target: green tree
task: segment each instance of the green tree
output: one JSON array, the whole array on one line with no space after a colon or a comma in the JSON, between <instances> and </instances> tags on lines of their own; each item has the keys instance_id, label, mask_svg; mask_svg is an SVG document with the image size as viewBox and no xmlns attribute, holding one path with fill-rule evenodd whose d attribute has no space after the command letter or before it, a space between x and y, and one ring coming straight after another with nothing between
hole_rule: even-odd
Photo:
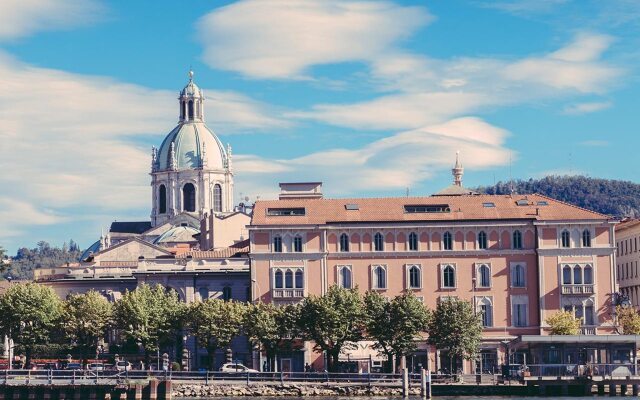
<instances>
[{"instance_id":1,"label":"green tree","mask_svg":"<svg viewBox=\"0 0 640 400\"><path fill-rule=\"evenodd\" d=\"M310 296L304 299L301 310L300 325L301 331L305 339L314 341L314 350L327 352L328 370L333 372L337 370L339 362L339 355L343 349L353 348L356 341L363 339L366 322L363 299L359 294L357 289L346 289L333 285L324 296Z\"/></svg>"},{"instance_id":2,"label":"green tree","mask_svg":"<svg viewBox=\"0 0 640 400\"><path fill-rule=\"evenodd\" d=\"M182 326L185 305L181 303L175 290L166 290L163 286L159 285L152 287L146 284L142 284L132 291L127 291L115 305L115 318L116 324L124 338L134 341L143 347L147 366L149 362L150 355L159 350L162 345L173 343Z\"/></svg>"},{"instance_id":3,"label":"green tree","mask_svg":"<svg viewBox=\"0 0 640 400\"><path fill-rule=\"evenodd\" d=\"M640 316L637 311L634 307L629 307L625 308L618 306L616 308L618 324L622 329L623 334L628 335L640 335Z\"/></svg>"},{"instance_id":4,"label":"green tree","mask_svg":"<svg viewBox=\"0 0 640 400\"><path fill-rule=\"evenodd\" d=\"M34 283L12 284L0 298L0 333L8 336L18 345L24 348L27 366L30 364L33 350L36 345L48 344L52 333L59 323L62 315L63 307L62 302L53 290L49 287Z\"/></svg>"},{"instance_id":5,"label":"green tree","mask_svg":"<svg viewBox=\"0 0 640 400\"><path fill-rule=\"evenodd\" d=\"M434 345L439 349L448 351L451 357L470 359L476 358L479 350L482 333L481 315L474 312L473 307L470 302L455 298L452 298L439 302L434 313L429 323L429 343Z\"/></svg>"},{"instance_id":6,"label":"green tree","mask_svg":"<svg viewBox=\"0 0 640 400\"><path fill-rule=\"evenodd\" d=\"M91 350L95 349L99 340L104 337L112 322L113 314L113 306L107 299L95 290L91 290L83 294L73 294L68 297L64 304L64 322L62 326L67 338L73 342L81 352L81 357L82 361L86 360L87 356Z\"/></svg>"},{"instance_id":7,"label":"green tree","mask_svg":"<svg viewBox=\"0 0 640 400\"><path fill-rule=\"evenodd\" d=\"M421 332L427 332L430 314L428 310L418 298L411 292L407 292L390 300L377 292L366 292L364 300L367 322L366 328L368 336L376 341L373 347L387 356L388 363L390 372L395 372L397 363L402 358L416 349L416 342ZM396 359L396 365L392 362L394 355Z\"/></svg>"},{"instance_id":8,"label":"green tree","mask_svg":"<svg viewBox=\"0 0 640 400\"><path fill-rule=\"evenodd\" d=\"M275 364L275 359L279 350L292 348L294 341L298 334L297 329L298 321L300 314L300 309L299 305L292 304L279 306L269 303L263 303L261 302L254 305L248 305L244 320L244 330L247 335L253 344L258 346L266 353L268 369L272 371Z\"/></svg>"},{"instance_id":9,"label":"green tree","mask_svg":"<svg viewBox=\"0 0 640 400\"><path fill-rule=\"evenodd\" d=\"M196 337L199 346L206 348L209 356L209 368L212 369L216 367L216 350L221 349L228 348L235 337L239 335L243 323L246 306L242 303L211 298L202 302L192 303L188 313L188 325L190 330Z\"/></svg>"},{"instance_id":10,"label":"green tree","mask_svg":"<svg viewBox=\"0 0 640 400\"><path fill-rule=\"evenodd\" d=\"M545 319L545 322L549 325L550 331L552 335L576 335L580 334L581 329L581 320L576 318L572 312L566 311L558 311Z\"/></svg>"}]
</instances>

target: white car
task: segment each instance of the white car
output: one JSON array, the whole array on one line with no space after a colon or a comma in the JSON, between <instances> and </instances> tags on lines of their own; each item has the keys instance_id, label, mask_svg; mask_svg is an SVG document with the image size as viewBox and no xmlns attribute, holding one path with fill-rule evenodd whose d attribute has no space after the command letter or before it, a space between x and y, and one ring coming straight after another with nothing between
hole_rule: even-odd
<instances>
[{"instance_id":1,"label":"white car","mask_svg":"<svg viewBox=\"0 0 640 400\"><path fill-rule=\"evenodd\" d=\"M126 371L130 371L132 368L131 363L127 361L117 361L115 365L117 371L121 372Z\"/></svg>"},{"instance_id":2,"label":"white car","mask_svg":"<svg viewBox=\"0 0 640 400\"><path fill-rule=\"evenodd\" d=\"M259 371L247 367L241 364L237 363L224 363L220 369L221 372L234 372L238 373L255 372L259 372Z\"/></svg>"}]
</instances>

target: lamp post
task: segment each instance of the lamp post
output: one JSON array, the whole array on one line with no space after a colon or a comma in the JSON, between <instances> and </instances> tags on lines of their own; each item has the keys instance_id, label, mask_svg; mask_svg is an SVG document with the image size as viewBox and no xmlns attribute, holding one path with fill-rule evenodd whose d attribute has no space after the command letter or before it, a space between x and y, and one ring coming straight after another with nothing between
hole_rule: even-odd
<instances>
[{"instance_id":1,"label":"lamp post","mask_svg":"<svg viewBox=\"0 0 640 400\"><path fill-rule=\"evenodd\" d=\"M261 293L259 284L257 280L258 279L253 278L252 277L251 282L255 284L257 291L258 296L257 301L259 304L261 301Z\"/></svg>"}]
</instances>

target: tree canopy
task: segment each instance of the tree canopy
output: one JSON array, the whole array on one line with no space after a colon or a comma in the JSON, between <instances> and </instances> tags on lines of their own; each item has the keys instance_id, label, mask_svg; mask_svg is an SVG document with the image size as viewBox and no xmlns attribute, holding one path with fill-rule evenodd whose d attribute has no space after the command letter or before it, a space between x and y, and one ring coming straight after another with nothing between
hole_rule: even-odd
<instances>
[{"instance_id":1,"label":"tree canopy","mask_svg":"<svg viewBox=\"0 0 640 400\"><path fill-rule=\"evenodd\" d=\"M558 311L545 319L545 322L549 325L550 331L552 335L576 335L580 334L581 329L581 320L576 318L572 312L568 311Z\"/></svg>"},{"instance_id":2,"label":"tree canopy","mask_svg":"<svg viewBox=\"0 0 640 400\"><path fill-rule=\"evenodd\" d=\"M0 298L0 333L6 335L12 339L16 345L23 347L26 358L26 364L29 365L34 346L48 343L52 333L58 325L63 314L63 304L59 297L50 287L32 283L12 284Z\"/></svg>"},{"instance_id":3,"label":"tree canopy","mask_svg":"<svg viewBox=\"0 0 640 400\"><path fill-rule=\"evenodd\" d=\"M218 349L223 349L229 347L233 338L239 335L244 320L245 308L245 304L237 302L211 298L201 302L191 303L188 315L188 326L190 330L197 338L199 345L207 349L209 356L209 367L213 369L216 365L215 354Z\"/></svg>"},{"instance_id":4,"label":"tree canopy","mask_svg":"<svg viewBox=\"0 0 640 400\"><path fill-rule=\"evenodd\" d=\"M81 254L79 246L72 240L65 242L62 247L52 247L47 241L39 241L36 247L31 249L24 247L19 249L6 270L0 271L4 278L10 276L14 279L19 280L29 280L33 279L33 270L39 268L49 268L56 267L73 262L77 262Z\"/></svg>"},{"instance_id":5,"label":"tree canopy","mask_svg":"<svg viewBox=\"0 0 640 400\"><path fill-rule=\"evenodd\" d=\"M161 345L172 341L182 327L184 304L180 302L178 295L175 290L168 290L159 284L153 287L146 284L142 284L132 291L127 291L115 306L115 321L125 339L131 340L143 347L148 362L150 354L158 350Z\"/></svg>"},{"instance_id":6,"label":"tree canopy","mask_svg":"<svg viewBox=\"0 0 640 400\"><path fill-rule=\"evenodd\" d=\"M470 302L454 298L450 298L439 302L429 323L429 343L435 345L438 349L447 350L451 356L460 357L467 359L473 359L478 355L482 333L481 315L474 312L473 307Z\"/></svg>"},{"instance_id":7,"label":"tree canopy","mask_svg":"<svg viewBox=\"0 0 640 400\"><path fill-rule=\"evenodd\" d=\"M63 329L68 339L77 345L81 351L82 360L85 360L90 350L95 349L99 340L104 337L108 329L112 325L113 311L113 306L105 297L95 290L91 290L83 294L71 294L64 303L64 320Z\"/></svg>"},{"instance_id":8,"label":"tree canopy","mask_svg":"<svg viewBox=\"0 0 640 400\"><path fill-rule=\"evenodd\" d=\"M304 299L301 310L300 325L302 333L307 340L313 340L315 351L327 351L328 371L335 371L338 365L340 352L344 349L353 347L354 343L360 340L364 337L366 322L364 311L364 304L357 288L347 289L333 285L323 297L312 295Z\"/></svg>"},{"instance_id":9,"label":"tree canopy","mask_svg":"<svg viewBox=\"0 0 640 400\"><path fill-rule=\"evenodd\" d=\"M617 314L618 324L622 329L622 333L626 335L640 335L640 316L637 310L633 307L624 308L617 305L616 310Z\"/></svg>"},{"instance_id":10,"label":"tree canopy","mask_svg":"<svg viewBox=\"0 0 640 400\"><path fill-rule=\"evenodd\" d=\"M391 361L395 355L397 361L404 356L416 349L416 340L419 339L420 333L427 331L430 314L428 310L420 300L411 292L407 292L392 299L386 297L377 292L366 292L364 299L367 321L367 336L376 341L373 347L386 355L392 373L397 365L392 365Z\"/></svg>"}]
</instances>

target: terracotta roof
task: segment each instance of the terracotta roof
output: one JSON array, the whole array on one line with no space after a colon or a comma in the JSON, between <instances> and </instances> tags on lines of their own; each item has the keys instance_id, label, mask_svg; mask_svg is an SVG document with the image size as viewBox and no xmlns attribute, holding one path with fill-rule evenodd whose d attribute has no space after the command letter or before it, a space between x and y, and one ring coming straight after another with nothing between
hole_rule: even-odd
<instances>
[{"instance_id":1,"label":"terracotta roof","mask_svg":"<svg viewBox=\"0 0 640 400\"><path fill-rule=\"evenodd\" d=\"M637 226L638 225L640 225L640 219L634 219L631 218L623 220L615 227L616 232L620 232Z\"/></svg>"},{"instance_id":2,"label":"terracotta roof","mask_svg":"<svg viewBox=\"0 0 640 400\"><path fill-rule=\"evenodd\" d=\"M539 220L610 220L609 216L564 203L539 194L527 195L472 195L382 198L322 199L300 199L262 200L255 203L251 225L311 225L331 223L356 222L439 221L482 220L512 220L516 219ZM447 206L449 212L419 212L413 213L405 212L405 206L421 206ZM269 208L305 208L305 215L266 215ZM346 205L355 205L356 210L348 210Z\"/></svg>"},{"instance_id":3,"label":"terracotta roof","mask_svg":"<svg viewBox=\"0 0 640 400\"><path fill-rule=\"evenodd\" d=\"M177 255L177 258L186 258L190 256L195 259L231 258L246 256L249 252L249 239L242 241L238 242L228 247L216 250L204 251L191 251L187 252Z\"/></svg>"}]
</instances>

